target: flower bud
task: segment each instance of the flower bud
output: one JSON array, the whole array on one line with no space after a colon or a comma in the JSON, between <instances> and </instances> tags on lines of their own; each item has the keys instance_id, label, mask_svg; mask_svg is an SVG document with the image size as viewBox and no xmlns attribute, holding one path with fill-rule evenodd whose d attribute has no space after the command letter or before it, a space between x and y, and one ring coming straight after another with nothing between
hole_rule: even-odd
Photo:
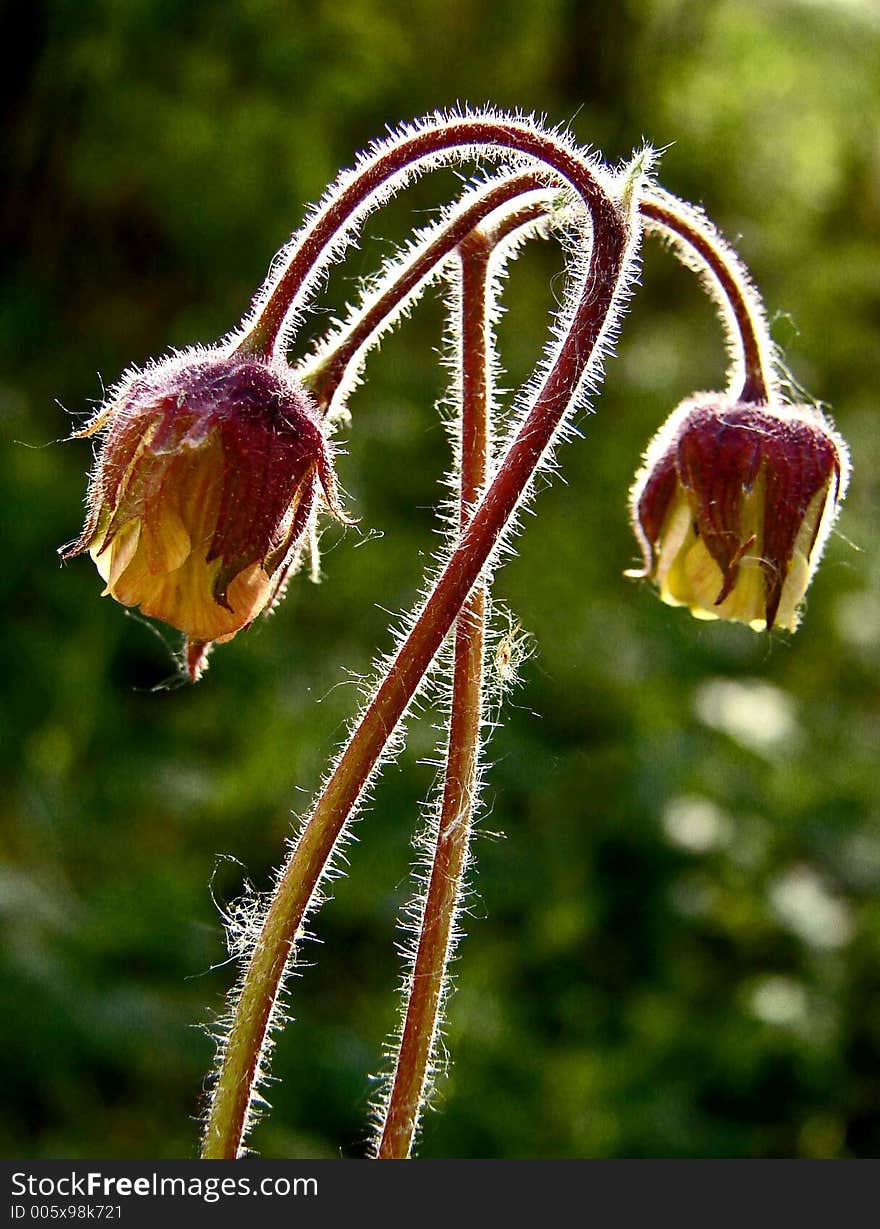
<instances>
[{"instance_id":1,"label":"flower bud","mask_svg":"<svg viewBox=\"0 0 880 1229\"><path fill-rule=\"evenodd\" d=\"M755 630L798 627L799 609L844 493L848 475L847 448L818 410L805 406L771 406L738 402L723 394L705 392L684 402L655 436L629 497L633 524L643 552L644 568L630 575L645 576L655 582L665 603L687 606L698 619L724 618L748 623Z\"/></svg>"},{"instance_id":2,"label":"flower bud","mask_svg":"<svg viewBox=\"0 0 880 1229\"><path fill-rule=\"evenodd\" d=\"M299 553L320 483L329 506L338 513L331 459L315 403L286 366L252 357L193 351L157 363L123 381L85 435L103 428L103 443L90 478L87 521L81 536L61 553L64 559L89 551L107 585L103 593L183 631L187 638L187 664L192 678L198 677L211 641L227 641L276 600Z\"/></svg>"}]
</instances>

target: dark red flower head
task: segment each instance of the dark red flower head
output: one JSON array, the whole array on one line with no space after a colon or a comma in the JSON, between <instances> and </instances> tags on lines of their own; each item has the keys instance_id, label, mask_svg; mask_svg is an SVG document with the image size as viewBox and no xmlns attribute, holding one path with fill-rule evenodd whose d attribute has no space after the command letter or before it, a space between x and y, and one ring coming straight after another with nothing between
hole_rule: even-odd
<instances>
[{"instance_id":1,"label":"dark red flower head","mask_svg":"<svg viewBox=\"0 0 880 1229\"><path fill-rule=\"evenodd\" d=\"M286 366L256 358L195 351L156 364L122 382L88 432L104 429L103 443L90 479L87 523L80 538L62 553L65 558L89 551L106 583L105 593L185 632L188 640L187 660L192 676L197 677L210 641L228 641L277 598L302 545L319 485L329 506L338 512L332 463L316 404Z\"/></svg>"},{"instance_id":2,"label":"dark red flower head","mask_svg":"<svg viewBox=\"0 0 880 1229\"><path fill-rule=\"evenodd\" d=\"M641 574L655 581L665 602L688 606L697 617L742 620L757 630L775 627L795 630L800 606L844 493L848 474L847 448L820 413L808 406L771 406L737 402L723 394L705 392L680 405L651 443L631 493L632 520L645 560Z\"/></svg>"}]
</instances>

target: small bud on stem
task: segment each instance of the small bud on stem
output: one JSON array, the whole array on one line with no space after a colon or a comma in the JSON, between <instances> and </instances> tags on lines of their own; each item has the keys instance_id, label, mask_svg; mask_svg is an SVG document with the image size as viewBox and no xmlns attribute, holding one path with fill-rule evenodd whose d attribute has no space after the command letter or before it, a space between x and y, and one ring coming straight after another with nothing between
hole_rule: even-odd
<instances>
[{"instance_id":1,"label":"small bud on stem","mask_svg":"<svg viewBox=\"0 0 880 1229\"><path fill-rule=\"evenodd\" d=\"M227 642L277 599L298 556L320 486L328 504L340 517L331 458L315 403L285 366L256 359L196 351L165 360L127 378L94 423L105 434L89 487L87 523L80 538L62 552L64 559L89 551L106 583L105 593L185 633L187 669L194 680L202 671L210 642Z\"/></svg>"},{"instance_id":2,"label":"small bud on stem","mask_svg":"<svg viewBox=\"0 0 880 1229\"><path fill-rule=\"evenodd\" d=\"M643 550L644 570L631 574L647 576L658 585L662 599L670 605L686 605L698 619L724 618L748 623L755 630L778 628L796 630L800 607L845 491L849 467L845 445L817 410L804 406L762 406L734 401L721 394L707 393L692 398L677 409L649 446L646 463L631 492L632 523Z\"/></svg>"}]
</instances>

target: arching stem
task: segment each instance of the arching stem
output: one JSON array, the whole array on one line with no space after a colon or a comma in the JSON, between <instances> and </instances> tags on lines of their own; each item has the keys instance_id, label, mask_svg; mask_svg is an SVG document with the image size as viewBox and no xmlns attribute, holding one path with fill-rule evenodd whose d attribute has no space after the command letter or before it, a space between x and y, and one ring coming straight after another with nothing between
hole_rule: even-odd
<instances>
[{"instance_id":1,"label":"arching stem","mask_svg":"<svg viewBox=\"0 0 880 1229\"><path fill-rule=\"evenodd\" d=\"M774 371L775 353L769 334L761 301L742 263L702 212L670 195L654 188L642 198L639 206L648 231L658 233L669 241L682 261L701 275L708 291L719 306L735 361L729 392L739 401L767 404L778 389Z\"/></svg>"},{"instance_id":2,"label":"arching stem","mask_svg":"<svg viewBox=\"0 0 880 1229\"><path fill-rule=\"evenodd\" d=\"M555 184L559 179L581 196L596 225L602 220L597 214L611 206L589 162L562 142L530 125L488 115L430 122L381 146L359 162L354 173L346 173L329 193L323 206L294 238L256 298L254 312L234 342L240 352L270 356L285 350L288 336L307 297L329 265L345 247L351 233L368 213L423 170L470 156L501 155L505 152L529 156L549 169L546 183Z\"/></svg>"},{"instance_id":3,"label":"arching stem","mask_svg":"<svg viewBox=\"0 0 880 1229\"><path fill-rule=\"evenodd\" d=\"M459 207L433 229L423 242L404 254L402 261L396 261L388 276L360 308L352 312L339 329L319 343L313 356L300 363L296 372L308 386L325 412L351 375L352 369L381 332L397 317L403 303L413 300L439 272L445 262L468 235L498 211L505 210L505 221L510 220L509 228L517 229L531 222L540 222L549 216L549 192L538 174L524 174L489 182L487 189L468 194Z\"/></svg>"},{"instance_id":4,"label":"arching stem","mask_svg":"<svg viewBox=\"0 0 880 1229\"><path fill-rule=\"evenodd\" d=\"M551 138L526 127L487 119L470 119L428 128L382 151L332 199L304 235L243 344L264 353L283 343L283 324L314 276L320 255L382 183L406 169L414 159L436 161L438 154L453 147L481 145L512 148L543 160L566 178L582 196L592 218L592 247L589 270L579 283L568 325L534 399L493 480L337 762L278 882L242 981L210 1105L203 1155L210 1158L237 1157L244 1137L282 979L304 917L337 842L394 731L406 711L475 582L483 573L568 409L593 365L597 350L620 303L631 257L631 184L623 201L612 199L585 160Z\"/></svg>"},{"instance_id":5,"label":"arching stem","mask_svg":"<svg viewBox=\"0 0 880 1229\"><path fill-rule=\"evenodd\" d=\"M299 365L298 371L326 412L356 363L404 302L420 293L465 236L499 210L505 209L504 225L509 230L549 217L554 196L562 187L548 188L544 177L532 173L502 178L467 198L408 255L402 270L395 268L362 308L352 313L339 330L319 343L316 354ZM741 260L702 211L654 187L640 199L639 206L647 231L667 240L680 259L699 274L718 305L735 360L730 390L739 400L766 403L777 390L775 349L771 341L761 298Z\"/></svg>"}]
</instances>

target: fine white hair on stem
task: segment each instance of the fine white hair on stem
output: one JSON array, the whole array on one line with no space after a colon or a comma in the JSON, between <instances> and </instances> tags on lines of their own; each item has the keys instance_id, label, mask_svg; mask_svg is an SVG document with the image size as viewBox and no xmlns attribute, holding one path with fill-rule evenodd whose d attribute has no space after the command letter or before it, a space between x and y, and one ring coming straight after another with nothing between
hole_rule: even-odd
<instances>
[{"instance_id":1,"label":"fine white hair on stem","mask_svg":"<svg viewBox=\"0 0 880 1229\"><path fill-rule=\"evenodd\" d=\"M285 303L274 352L283 354L301 320L304 308L321 284L332 264L342 258L356 231L368 215L421 174L435 167L489 159L521 171L540 170L555 184L560 174L512 144L494 144L489 136L427 151L413 158L383 179L324 237L322 229L350 187L370 174L392 149L421 136L451 134L463 124L495 124L525 139L551 140L557 149L589 166L594 178L605 184L604 168L573 141L563 125L549 130L534 117L521 112L508 114L492 108L467 108L438 112L392 129L386 139L375 141L356 158L353 168L343 171L308 215L301 228L273 259L268 275L239 327L229 334L224 343L231 349L237 347L256 327L295 259L309 251L308 267L289 301Z\"/></svg>"},{"instance_id":2,"label":"fine white hair on stem","mask_svg":"<svg viewBox=\"0 0 880 1229\"><path fill-rule=\"evenodd\" d=\"M343 318L333 321L330 328L313 347L311 352L296 365L296 374L307 384L311 384L331 357L363 324L383 301L393 286L422 268L427 254L440 237L483 201L489 201L510 179L510 175L497 175L471 186L454 205L443 208L434 223L415 230L407 243L389 256L375 275L363 282L356 304L347 304ZM413 284L382 317L353 353L335 390L327 412L330 419L346 414L349 397L360 382L367 356L400 321L408 316L427 288L441 276L450 262L456 258L454 245L445 255L425 269ZM490 227L511 213L531 204L542 206L549 212L560 189L535 188L518 194L487 214L481 225ZM546 221L537 218L530 229L539 230L546 226Z\"/></svg>"},{"instance_id":3,"label":"fine white hair on stem","mask_svg":"<svg viewBox=\"0 0 880 1229\"><path fill-rule=\"evenodd\" d=\"M645 231L662 237L683 265L695 273L716 308L722 325L729 362L728 389L733 395L747 378L742 321L737 320L737 299L745 313L756 345L768 396L772 397L780 392L782 365L778 351L771 338L763 301L745 265L703 210L679 199L655 185L646 193L645 202L649 207L654 202L681 224L679 229L647 214L644 218ZM712 263L717 263L731 283L730 289L725 287ZM693 238L704 244L712 256L711 260L695 247Z\"/></svg>"},{"instance_id":4,"label":"fine white hair on stem","mask_svg":"<svg viewBox=\"0 0 880 1229\"><path fill-rule=\"evenodd\" d=\"M464 933L462 921L472 895L469 878L474 859L470 834L478 811L485 764L482 755L489 732L497 723L497 701L526 651L510 625L506 634L495 634L495 655L481 653L479 719L474 738L474 767L458 817L452 816L453 826L465 829L459 873L453 883L450 910L444 912L448 929L445 947L432 953L428 918L433 894L449 890L436 880L441 838L452 839L446 796L446 782L436 784L434 800L423 809L423 823L416 839L415 894L405 909L402 921L403 938L399 946L404 965L401 981L401 1008L397 1030L387 1042L384 1058L386 1071L373 1104L374 1155L402 1155L405 1139L412 1147L448 1059L443 1042L445 1013L453 982L451 966ZM450 539L456 535L461 517L460 494L461 448L464 424L464 390L462 385L464 330L460 279L449 277L446 363L451 376L449 431L452 438L454 463L448 479L452 494L445 517ZM487 351L485 396L487 404L489 452L491 458L491 428L500 368L494 336L499 311L500 280L508 262L530 236L548 233L551 217L544 210L539 218L500 237L487 271L483 309L483 342ZM414 1008L415 977L429 977L438 986L434 1013ZM443 674L436 691L442 693L445 715L447 773L453 752L451 712L454 699L447 674ZM491 675L496 702L491 717L482 700L487 674ZM411 1052L404 1075L404 1051L413 1044L421 1056L413 1068ZM499 687L499 653L504 655L504 683ZM467 611L458 620L480 617ZM424 1049L413 1038L420 1033ZM487 621L480 619L481 638ZM432 914L431 927L440 921Z\"/></svg>"},{"instance_id":5,"label":"fine white hair on stem","mask_svg":"<svg viewBox=\"0 0 880 1229\"><path fill-rule=\"evenodd\" d=\"M387 1041L383 1054L384 1076L377 1080L378 1090L371 1107L373 1155L379 1155L390 1114L403 1055L408 1019L412 1009L418 954L426 933L432 879L435 875L444 821L446 783L439 760L430 802L421 808L422 822L414 837L416 860L413 872L415 889L400 918L401 939L397 945L403 964L399 988L399 1013L397 1027ZM427 1035L427 1052L414 1107L413 1139L417 1134L425 1107L430 1103L439 1069L436 1052L441 1045L446 1001L451 989L450 965L462 935L461 919L473 860L470 832L475 818L481 786L482 707L480 710L473 749L475 766L464 808L456 823L467 826L464 847L448 921L448 939L431 974L440 980L434 1016L420 1021L420 1031ZM450 373L450 389L445 400L448 413L446 425L452 447L452 463L447 480L451 497L443 519L450 543L459 530L463 514L461 484L465 394L463 378L465 337L463 292L460 260L449 270L444 364ZM492 434L495 381L498 365L493 326L502 265L501 261L485 279L482 338L486 351L484 396L486 472L491 474ZM436 690L447 746L441 762L449 773L453 749L452 725L454 662L451 650L449 668L440 674ZM479 618L481 637L485 618L469 612L459 616L457 627L467 617ZM482 663L478 689L482 694Z\"/></svg>"},{"instance_id":6,"label":"fine white hair on stem","mask_svg":"<svg viewBox=\"0 0 880 1229\"><path fill-rule=\"evenodd\" d=\"M565 164L605 223L593 244L581 210L570 210L574 241L568 244L570 289L542 361L515 404L514 419L495 482L501 489L501 469L507 468L509 490L496 511L491 490L475 509L471 525L480 527L470 564L465 546L455 555L447 544L440 569L432 569L421 604L405 624L406 644L400 642L392 660L384 663L373 698L381 692L383 709L388 713L381 740L360 730L336 762L350 774L337 807L333 787L339 773L328 775L316 811L303 830L320 849L320 863L297 863L298 845L276 880L276 887L305 883L292 918L305 924L320 894L327 863L334 861L339 842L349 837L350 825L380 765L399 743L403 721L424 693L425 683L441 653L445 629L455 617L454 560L469 584L489 578L509 546L520 512L534 493L534 474L549 465L557 439L564 435L572 408L583 404L600 376L602 360L616 336L619 316L635 276L639 227L634 206L648 162L645 153L621 172L613 173L565 139L552 139L535 127L522 127L522 140L544 151L553 169ZM242 1002L262 1004L253 1018L236 1010L230 1036L235 1042L230 1063L223 1062L217 1081L206 1155L226 1155L229 1144L238 1147L252 1110L248 1108L254 1076L265 1072L267 1037L278 1017L278 999L297 934L283 920L282 892L266 913L260 938L255 940L252 978L248 969L238 984ZM392 680L407 659L411 674L390 708ZM604 259L599 263L592 248L599 248L602 236ZM434 631L429 631L431 614L441 615ZM492 145L494 138L488 131L477 139ZM272 930L264 945L259 941L271 921ZM514 124L505 118L504 132L509 135ZM596 304L585 294L589 286L597 296ZM572 333L576 319L585 332Z\"/></svg>"}]
</instances>

